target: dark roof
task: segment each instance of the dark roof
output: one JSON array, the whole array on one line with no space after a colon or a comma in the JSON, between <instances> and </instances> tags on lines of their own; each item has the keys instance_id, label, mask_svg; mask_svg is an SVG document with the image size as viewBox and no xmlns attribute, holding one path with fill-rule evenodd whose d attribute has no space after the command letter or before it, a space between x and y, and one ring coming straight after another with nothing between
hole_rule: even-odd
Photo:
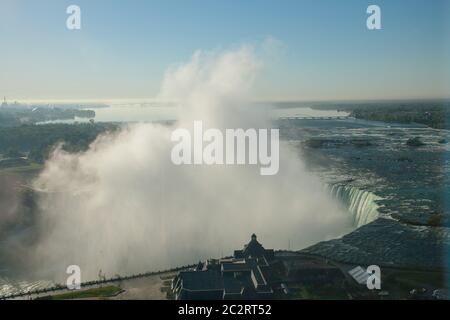
<instances>
[{"instance_id":1,"label":"dark roof","mask_svg":"<svg viewBox=\"0 0 450 320\"><path fill-rule=\"evenodd\" d=\"M255 282L256 286L268 285L267 284L266 280L265 280L261 270L257 265L256 267L252 269L252 274L256 283Z\"/></svg>"},{"instance_id":2,"label":"dark roof","mask_svg":"<svg viewBox=\"0 0 450 320\"><path fill-rule=\"evenodd\" d=\"M192 271L180 272L179 276L182 280L183 288L189 290L219 290L223 289L223 279L220 273L215 271L207 270L205 271Z\"/></svg>"},{"instance_id":3,"label":"dark roof","mask_svg":"<svg viewBox=\"0 0 450 320\"><path fill-rule=\"evenodd\" d=\"M241 282L236 279L232 277L225 277L223 281L224 285L224 294L236 294L240 295L242 293L243 287Z\"/></svg>"},{"instance_id":4,"label":"dark roof","mask_svg":"<svg viewBox=\"0 0 450 320\"><path fill-rule=\"evenodd\" d=\"M263 257L266 251L262 245L257 241L257 237L254 233L251 237L251 241L244 247L243 253L245 257Z\"/></svg>"},{"instance_id":5,"label":"dark roof","mask_svg":"<svg viewBox=\"0 0 450 320\"><path fill-rule=\"evenodd\" d=\"M221 267L222 267L222 271L227 272L235 272L246 271L250 271L251 267L251 266L246 263L240 263L226 262L228 263L223 263Z\"/></svg>"}]
</instances>

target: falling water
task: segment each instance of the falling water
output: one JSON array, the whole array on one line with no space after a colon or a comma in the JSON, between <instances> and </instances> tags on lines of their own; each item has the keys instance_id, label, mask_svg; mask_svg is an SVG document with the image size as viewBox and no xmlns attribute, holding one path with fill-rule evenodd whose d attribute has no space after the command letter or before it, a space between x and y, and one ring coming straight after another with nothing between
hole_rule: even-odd
<instances>
[{"instance_id":1,"label":"falling water","mask_svg":"<svg viewBox=\"0 0 450 320\"><path fill-rule=\"evenodd\" d=\"M329 186L332 196L344 203L347 207L353 218L353 223L356 228L371 222L378 218L379 214L376 202L380 198L371 192L365 191L352 186L338 184L334 184Z\"/></svg>"}]
</instances>

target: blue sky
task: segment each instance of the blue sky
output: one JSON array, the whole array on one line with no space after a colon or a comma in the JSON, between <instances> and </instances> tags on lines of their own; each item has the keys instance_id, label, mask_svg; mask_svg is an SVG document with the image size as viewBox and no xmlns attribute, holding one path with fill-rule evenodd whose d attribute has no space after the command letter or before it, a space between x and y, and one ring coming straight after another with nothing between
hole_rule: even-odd
<instances>
[{"instance_id":1,"label":"blue sky","mask_svg":"<svg viewBox=\"0 0 450 320\"><path fill-rule=\"evenodd\" d=\"M282 42L284 48L275 59L271 59L256 83L255 99L301 100L388 99L450 97L450 0L348 0L344 1L330 0L165 0L161 1L143 0L126 1L122 0L0 0L0 95L5 95L11 99L135 99L152 98L157 94L164 72L168 66L188 60L194 51L228 49L244 44L261 45L266 37L273 37ZM66 30L66 7L71 4L80 5L82 12L82 29L78 31ZM370 31L366 29L366 7L371 4L380 5L382 15L382 30Z\"/></svg>"}]
</instances>

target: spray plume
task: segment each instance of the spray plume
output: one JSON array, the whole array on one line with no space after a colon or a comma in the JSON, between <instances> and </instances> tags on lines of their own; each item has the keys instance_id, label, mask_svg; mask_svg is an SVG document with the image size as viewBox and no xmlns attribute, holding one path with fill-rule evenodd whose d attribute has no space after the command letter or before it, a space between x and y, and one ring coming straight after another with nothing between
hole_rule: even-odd
<instances>
[{"instance_id":1,"label":"spray plume","mask_svg":"<svg viewBox=\"0 0 450 320\"><path fill-rule=\"evenodd\" d=\"M118 133L100 136L85 153L69 154L58 148L47 162L43 171L34 183L35 187L48 191L40 197L39 238L33 250L32 265L45 275L57 279L64 279L66 267L73 264L81 266L83 280L95 278L100 268L108 276L168 268L195 262L201 259L230 254L232 249L241 247L251 233L257 233L267 247L287 248L289 241L296 250L316 242L338 236L347 231L350 225L350 218L330 197L317 179L306 172L297 152L282 143L280 147L280 170L276 176L261 176L255 166L175 166L170 159L172 144L170 137L173 127L147 123L129 126ZM205 126L219 128L268 128L270 124L267 113L249 102L253 80L262 66L252 47L246 46L234 50L216 54L197 52L188 63L170 68L164 76L160 97L178 103L179 119L175 127L191 128L193 120L202 120Z\"/></svg>"}]
</instances>

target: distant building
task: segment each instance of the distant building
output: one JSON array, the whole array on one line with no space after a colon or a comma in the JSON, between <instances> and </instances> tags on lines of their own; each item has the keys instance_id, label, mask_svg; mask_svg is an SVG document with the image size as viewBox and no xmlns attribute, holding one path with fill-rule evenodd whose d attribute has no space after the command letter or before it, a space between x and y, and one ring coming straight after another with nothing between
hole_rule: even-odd
<instances>
[{"instance_id":1,"label":"distant building","mask_svg":"<svg viewBox=\"0 0 450 320\"><path fill-rule=\"evenodd\" d=\"M7 107L8 105L7 100L6 102L6 97L4 97L3 102L0 106L1 107Z\"/></svg>"},{"instance_id":2,"label":"distant building","mask_svg":"<svg viewBox=\"0 0 450 320\"><path fill-rule=\"evenodd\" d=\"M199 300L206 299L264 299L271 298L274 292L268 280L268 275L271 267L270 263L274 257L274 251L265 249L257 240L256 234L253 234L249 243L245 246L243 250L235 250L233 258L219 259L211 259L204 262L200 262L194 270L181 272L174 278L172 285L172 289L175 299Z\"/></svg>"}]
</instances>

